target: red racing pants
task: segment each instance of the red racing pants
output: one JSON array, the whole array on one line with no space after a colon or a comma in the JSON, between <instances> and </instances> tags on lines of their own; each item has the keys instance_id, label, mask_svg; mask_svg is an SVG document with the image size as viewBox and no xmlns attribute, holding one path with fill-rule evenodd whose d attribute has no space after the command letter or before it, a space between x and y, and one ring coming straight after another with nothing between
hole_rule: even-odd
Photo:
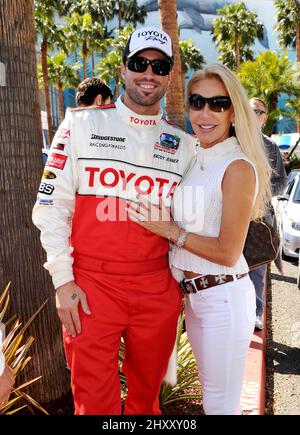
<instances>
[{"instance_id":1,"label":"red racing pants","mask_svg":"<svg viewBox=\"0 0 300 435\"><path fill-rule=\"evenodd\" d=\"M126 377L128 392L125 402L124 414L160 414L159 403L159 395L161 383L166 371L169 359L175 342L177 322L181 306L181 295L177 283L173 278L168 267L149 272L137 273L133 275L96 272L82 261L77 264L75 259L74 270L76 283L86 293L91 315L87 315L79 308L82 332L74 338L64 330L64 342L67 360L71 373L71 383L75 407L75 414L104 414L108 415L121 414L121 398L118 357L122 336L125 344L125 357L122 370Z\"/></svg>"}]
</instances>

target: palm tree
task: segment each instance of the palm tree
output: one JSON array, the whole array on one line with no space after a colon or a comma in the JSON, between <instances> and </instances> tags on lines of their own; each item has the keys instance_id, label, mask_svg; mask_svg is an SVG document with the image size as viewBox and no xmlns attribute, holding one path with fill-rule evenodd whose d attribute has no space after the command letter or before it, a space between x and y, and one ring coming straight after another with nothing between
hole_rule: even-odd
<instances>
[{"instance_id":1,"label":"palm tree","mask_svg":"<svg viewBox=\"0 0 300 435\"><path fill-rule=\"evenodd\" d=\"M91 14L87 13L81 15L74 11L70 17L66 17L67 25L63 29L67 39L69 47L75 48L81 45L81 52L83 60L83 78L85 79L87 76L87 59L93 47L94 50L97 45L101 46L101 42L104 37L105 29L102 25L97 22L93 21Z\"/></svg>"},{"instance_id":2,"label":"palm tree","mask_svg":"<svg viewBox=\"0 0 300 435\"><path fill-rule=\"evenodd\" d=\"M173 69L173 77L171 83L168 88L165 98L165 108L167 115L170 120L183 128L185 128L186 123L184 101L181 76L181 64L179 46L176 0L158 0L158 7L160 15L161 26L170 36L173 43L174 57L175 61Z\"/></svg>"},{"instance_id":3,"label":"palm tree","mask_svg":"<svg viewBox=\"0 0 300 435\"><path fill-rule=\"evenodd\" d=\"M49 141L51 144L53 137L53 128L52 115L49 90L48 75L47 56L48 50L53 48L53 45L57 42L62 42L63 37L55 23L55 14L60 11L59 0L37 0L35 3L35 23L37 32L41 35L41 59L43 75L44 89L46 108L48 125Z\"/></svg>"},{"instance_id":4,"label":"palm tree","mask_svg":"<svg viewBox=\"0 0 300 435\"><path fill-rule=\"evenodd\" d=\"M299 0L275 0L274 4L277 11L277 24L274 29L279 32L278 43L285 48L292 46L296 48L296 61L300 63L300 4Z\"/></svg>"},{"instance_id":5,"label":"palm tree","mask_svg":"<svg viewBox=\"0 0 300 435\"><path fill-rule=\"evenodd\" d=\"M6 86L0 86L0 161L1 166L0 189L0 223L1 233L0 256L0 279L2 284L12 281L12 287L9 319L13 313L17 313L21 321L28 319L34 311L48 299L48 303L34 323L30 327L30 334L36 338L33 348L34 364L27 365L20 380L31 379L43 374L42 381L30 388L30 393L40 402L46 402L57 398L69 390L69 382L67 378L61 335L61 326L57 317L53 294L53 287L48 276L42 269L44 257L39 240L39 235L31 220L32 206L34 204L42 170L41 159L42 137L39 98L36 69L36 35L34 25L34 0L18 0L17 5L15 1L2 0L0 11L0 58L5 67L6 75Z\"/></svg>"},{"instance_id":6,"label":"palm tree","mask_svg":"<svg viewBox=\"0 0 300 435\"><path fill-rule=\"evenodd\" d=\"M92 17L93 21L103 25L108 21L112 19L114 14L114 5L115 1L113 0L60 0L61 6L65 15L71 16L73 12L83 15L88 12Z\"/></svg>"},{"instance_id":7,"label":"palm tree","mask_svg":"<svg viewBox=\"0 0 300 435\"><path fill-rule=\"evenodd\" d=\"M104 26L103 30L103 34L102 38L98 38L97 36L98 31L97 28L93 27L93 31L92 36L90 43L90 52L92 63L92 76L94 75L95 65L95 54L98 53L103 57L107 54L113 43L113 39L111 35L113 31L108 31L106 26Z\"/></svg>"},{"instance_id":8,"label":"palm tree","mask_svg":"<svg viewBox=\"0 0 300 435\"><path fill-rule=\"evenodd\" d=\"M143 5L139 7L137 0L117 0L113 3L115 3L114 12L118 17L118 26L119 32L122 28L122 21L133 24L135 26L138 22L143 24L147 15L146 7Z\"/></svg>"},{"instance_id":9,"label":"palm tree","mask_svg":"<svg viewBox=\"0 0 300 435\"><path fill-rule=\"evenodd\" d=\"M248 10L243 2L226 6L218 10L218 12L221 16L216 19L213 24L213 39L216 43L219 52L221 52L220 60L232 69L238 69L243 60L253 60L253 52L251 48L256 38L261 39L263 38L263 25L258 21L257 14Z\"/></svg>"},{"instance_id":10,"label":"palm tree","mask_svg":"<svg viewBox=\"0 0 300 435\"><path fill-rule=\"evenodd\" d=\"M181 78L182 82L183 96L185 93L185 75L190 68L196 70L201 69L205 61L205 60L199 49L197 49L192 38L187 40L179 40L179 44L181 63L181 73L182 77Z\"/></svg>"},{"instance_id":11,"label":"palm tree","mask_svg":"<svg viewBox=\"0 0 300 435\"><path fill-rule=\"evenodd\" d=\"M65 16L71 16L74 12L83 15L87 13L91 15L93 23L103 26L104 30L102 38L98 38L99 35L95 35L95 38L92 38L90 42L90 53L92 60L92 76L95 68L95 58L94 53L101 53L102 55L106 54L109 45L111 33L107 31L106 22L112 20L114 15L114 8L115 0L61 0L61 6ZM68 51L73 50L75 62L77 62L77 48L80 44L75 34L75 41L68 41Z\"/></svg>"},{"instance_id":12,"label":"palm tree","mask_svg":"<svg viewBox=\"0 0 300 435\"><path fill-rule=\"evenodd\" d=\"M101 59L98 65L95 69L95 74L107 83L109 83L111 79L115 79L115 89L114 94L117 98L119 95L119 88L120 84L125 84L120 74L121 67L122 61L122 56L123 50L130 35L134 30L133 25L126 25L122 31L116 30L116 38L111 40L111 45L112 49L105 57Z\"/></svg>"},{"instance_id":13,"label":"palm tree","mask_svg":"<svg viewBox=\"0 0 300 435\"><path fill-rule=\"evenodd\" d=\"M297 96L289 99L286 105L288 108L287 116L295 122L296 126L296 132L300 134L300 91L298 97Z\"/></svg>"},{"instance_id":14,"label":"palm tree","mask_svg":"<svg viewBox=\"0 0 300 435\"><path fill-rule=\"evenodd\" d=\"M268 107L269 117L265 130L266 134L271 135L274 123L279 116L282 116L283 112L277 108L278 99L281 94L286 94L291 96L299 94L299 86L295 81L295 71L285 52L282 56L276 54L272 51L267 50L254 61L246 61L239 68L238 75L250 98L254 96L261 98L265 101Z\"/></svg>"},{"instance_id":15,"label":"palm tree","mask_svg":"<svg viewBox=\"0 0 300 435\"><path fill-rule=\"evenodd\" d=\"M60 122L62 122L64 118L63 93L64 88L76 88L79 82L77 72L81 65L82 64L78 63L73 65L68 65L66 62L67 55L65 53L61 52L52 57L48 57L47 61L48 63L48 73L49 81L54 87L58 88L59 101L60 117Z\"/></svg>"}]
</instances>

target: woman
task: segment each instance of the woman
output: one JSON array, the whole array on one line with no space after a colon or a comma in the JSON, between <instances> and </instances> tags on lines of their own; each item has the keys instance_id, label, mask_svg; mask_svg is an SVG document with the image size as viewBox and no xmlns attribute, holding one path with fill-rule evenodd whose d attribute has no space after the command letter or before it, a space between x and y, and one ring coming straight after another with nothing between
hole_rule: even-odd
<instances>
[{"instance_id":1,"label":"woman","mask_svg":"<svg viewBox=\"0 0 300 435\"><path fill-rule=\"evenodd\" d=\"M259 127L244 90L234 74L227 67L214 62L201 71L196 72L189 82L187 89L190 118L193 129L200 142L197 152L197 160L175 192L172 209L174 221L166 219L167 211L162 205L162 212L140 197L140 204L131 203L128 209L131 219L153 232L169 239L174 245L170 255L170 261L173 268L183 271L184 279L181 284L185 297L186 327L191 346L198 364L203 393L203 406L206 414L240 414L239 405L245 362L255 324L255 291L248 274L248 267L242 253L250 219L254 219L263 215L265 205L269 196L269 165L264 152ZM151 220L147 219L151 211Z\"/></svg>"}]
</instances>

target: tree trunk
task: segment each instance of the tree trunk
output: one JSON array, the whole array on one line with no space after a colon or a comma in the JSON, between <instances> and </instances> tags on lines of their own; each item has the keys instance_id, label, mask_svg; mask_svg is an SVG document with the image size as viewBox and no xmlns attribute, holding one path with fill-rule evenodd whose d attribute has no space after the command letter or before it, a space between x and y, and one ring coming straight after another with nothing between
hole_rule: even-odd
<instances>
[{"instance_id":1,"label":"tree trunk","mask_svg":"<svg viewBox=\"0 0 300 435\"><path fill-rule=\"evenodd\" d=\"M182 64L181 67L181 75L182 87L182 91L183 99L185 102L185 76L187 72L187 70L186 66Z\"/></svg>"},{"instance_id":2,"label":"tree trunk","mask_svg":"<svg viewBox=\"0 0 300 435\"><path fill-rule=\"evenodd\" d=\"M45 100L47 116L48 128L49 143L51 144L53 138L52 115L50 97L49 87L48 76L47 53L47 40L46 36L44 36L42 41L41 48L41 57L42 69L44 88Z\"/></svg>"},{"instance_id":3,"label":"tree trunk","mask_svg":"<svg viewBox=\"0 0 300 435\"><path fill-rule=\"evenodd\" d=\"M17 385L42 374L42 379L30 386L28 391L37 401L46 402L58 398L69 390L69 380L66 371L61 336L61 328L56 312L53 287L48 276L41 266L45 260L42 250L37 229L32 225L31 215L42 171L41 156L42 142L41 121L36 69L36 37L34 25L34 0L2 0L0 11L0 60L6 67L6 86L0 86L0 224L1 232L0 255L0 284L2 288L11 280L11 299L6 320L16 313L24 324L43 302L48 299L48 303L30 326L28 331L36 339L29 353L33 358L17 379Z\"/></svg>"},{"instance_id":4,"label":"tree trunk","mask_svg":"<svg viewBox=\"0 0 300 435\"><path fill-rule=\"evenodd\" d=\"M268 112L270 113L274 111L277 107L278 101L278 93L276 92L274 92L270 97L268 105ZM267 136L271 136L272 135L275 123L275 119L270 119L270 117L269 117L263 131Z\"/></svg>"},{"instance_id":5,"label":"tree trunk","mask_svg":"<svg viewBox=\"0 0 300 435\"><path fill-rule=\"evenodd\" d=\"M238 70L240 66L241 61L240 54L240 36L237 34L236 33L235 40L235 44L236 60L236 69Z\"/></svg>"},{"instance_id":6,"label":"tree trunk","mask_svg":"<svg viewBox=\"0 0 300 435\"><path fill-rule=\"evenodd\" d=\"M120 94L119 79L119 74L117 73L115 77L115 90L114 94L115 98L118 98Z\"/></svg>"},{"instance_id":7,"label":"tree trunk","mask_svg":"<svg viewBox=\"0 0 300 435\"><path fill-rule=\"evenodd\" d=\"M76 49L73 51L75 63L79 62L78 61L78 58L77 51ZM80 71L78 70L77 72L78 82L80 82Z\"/></svg>"},{"instance_id":8,"label":"tree trunk","mask_svg":"<svg viewBox=\"0 0 300 435\"><path fill-rule=\"evenodd\" d=\"M169 34L172 40L173 44L174 55L175 61L173 69L173 77L166 94L165 99L165 108L168 119L185 129L186 125L185 110L182 88L181 71L181 64L179 46L176 0L158 0L158 7L160 14L160 18L162 29Z\"/></svg>"},{"instance_id":9,"label":"tree trunk","mask_svg":"<svg viewBox=\"0 0 300 435\"><path fill-rule=\"evenodd\" d=\"M82 48L83 62L83 79L86 79L87 75L87 58L88 54L87 45L86 41L84 39Z\"/></svg>"},{"instance_id":10,"label":"tree trunk","mask_svg":"<svg viewBox=\"0 0 300 435\"><path fill-rule=\"evenodd\" d=\"M300 60L300 24L298 24L296 28L296 61L298 64L299 66Z\"/></svg>"},{"instance_id":11,"label":"tree trunk","mask_svg":"<svg viewBox=\"0 0 300 435\"><path fill-rule=\"evenodd\" d=\"M296 119L296 132L299 133L300 133L300 116L297 116Z\"/></svg>"},{"instance_id":12,"label":"tree trunk","mask_svg":"<svg viewBox=\"0 0 300 435\"><path fill-rule=\"evenodd\" d=\"M95 58L94 51L91 52L92 66L92 76L94 76L95 62Z\"/></svg>"},{"instance_id":13,"label":"tree trunk","mask_svg":"<svg viewBox=\"0 0 300 435\"><path fill-rule=\"evenodd\" d=\"M58 84L59 101L60 119L60 124L63 121L64 117L64 113L63 96L63 85L60 81Z\"/></svg>"},{"instance_id":14,"label":"tree trunk","mask_svg":"<svg viewBox=\"0 0 300 435\"><path fill-rule=\"evenodd\" d=\"M121 0L118 0L118 26L120 32L122 29L122 7Z\"/></svg>"}]
</instances>

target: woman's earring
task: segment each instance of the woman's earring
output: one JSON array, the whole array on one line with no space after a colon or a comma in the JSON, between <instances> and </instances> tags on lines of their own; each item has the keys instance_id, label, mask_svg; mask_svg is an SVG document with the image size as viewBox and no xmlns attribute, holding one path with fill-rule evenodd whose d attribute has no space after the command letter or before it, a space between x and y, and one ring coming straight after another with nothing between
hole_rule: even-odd
<instances>
[{"instance_id":1,"label":"woman's earring","mask_svg":"<svg viewBox=\"0 0 300 435\"><path fill-rule=\"evenodd\" d=\"M234 121L231 122L231 123L231 124L234 129L235 125Z\"/></svg>"}]
</instances>

